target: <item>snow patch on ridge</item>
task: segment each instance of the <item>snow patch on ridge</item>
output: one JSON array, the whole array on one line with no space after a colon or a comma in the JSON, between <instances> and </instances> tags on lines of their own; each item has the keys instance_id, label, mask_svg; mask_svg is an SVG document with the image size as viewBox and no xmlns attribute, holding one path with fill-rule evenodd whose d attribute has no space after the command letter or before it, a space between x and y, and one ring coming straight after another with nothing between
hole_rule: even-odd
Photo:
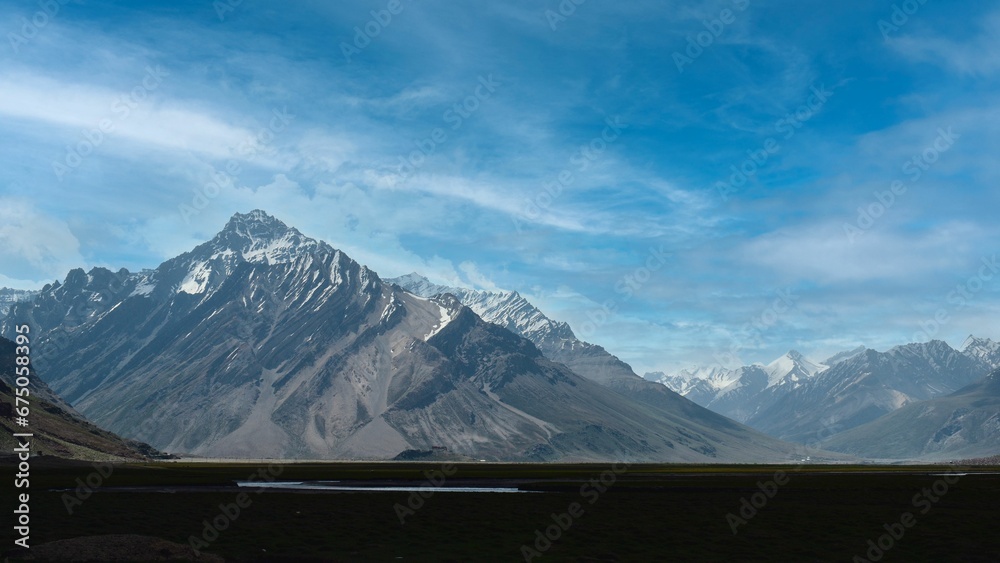
<instances>
[{"instance_id":1,"label":"snow patch on ridge","mask_svg":"<svg viewBox=\"0 0 1000 563\"><path fill-rule=\"evenodd\" d=\"M280 237L263 244L254 239L250 248L243 253L243 257L247 262L265 263L269 265L286 262L290 259L292 252L298 245L297 237L295 237L293 233L289 232Z\"/></svg>"},{"instance_id":2,"label":"snow patch on ridge","mask_svg":"<svg viewBox=\"0 0 1000 563\"><path fill-rule=\"evenodd\" d=\"M156 284L148 281L143 281L137 285L129 296L148 296L155 290Z\"/></svg>"},{"instance_id":3,"label":"snow patch on ridge","mask_svg":"<svg viewBox=\"0 0 1000 563\"><path fill-rule=\"evenodd\" d=\"M445 328L453 319L452 313L445 306L435 303L439 308L439 312L440 318L438 322L428 334L424 336L423 340L426 342L428 340Z\"/></svg>"},{"instance_id":4,"label":"snow patch on ridge","mask_svg":"<svg viewBox=\"0 0 1000 563\"><path fill-rule=\"evenodd\" d=\"M195 264L187 275L178 287L178 292L182 292L194 295L204 293L207 287L211 268L207 262L200 262Z\"/></svg>"}]
</instances>

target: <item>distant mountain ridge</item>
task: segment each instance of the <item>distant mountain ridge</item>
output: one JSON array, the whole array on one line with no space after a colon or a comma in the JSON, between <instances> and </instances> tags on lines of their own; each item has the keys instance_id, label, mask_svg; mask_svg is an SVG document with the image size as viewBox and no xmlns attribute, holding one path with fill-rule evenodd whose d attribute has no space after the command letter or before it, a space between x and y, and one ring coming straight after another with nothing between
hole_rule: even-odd
<instances>
[{"instance_id":1,"label":"distant mountain ridge","mask_svg":"<svg viewBox=\"0 0 1000 563\"><path fill-rule=\"evenodd\" d=\"M987 338L980 338L970 335L963 344L961 349L964 354L977 359L989 366L995 368L1000 368L1000 342L995 342Z\"/></svg>"},{"instance_id":2,"label":"distant mountain ridge","mask_svg":"<svg viewBox=\"0 0 1000 563\"><path fill-rule=\"evenodd\" d=\"M662 384L685 397L702 406L707 406L716 396L720 391L738 380L739 376L736 371L717 366L705 368L694 368L687 370L682 370L673 376L662 372L649 372L643 375L644 379Z\"/></svg>"},{"instance_id":3,"label":"distant mountain ridge","mask_svg":"<svg viewBox=\"0 0 1000 563\"><path fill-rule=\"evenodd\" d=\"M827 368L808 359L799 352L792 350L767 365L756 364L729 370L720 366L682 371L674 376L661 373L647 373L645 377L671 388L700 405L733 419L744 423L759 412L769 407L787 393L805 383Z\"/></svg>"},{"instance_id":4,"label":"distant mountain ridge","mask_svg":"<svg viewBox=\"0 0 1000 563\"><path fill-rule=\"evenodd\" d=\"M848 453L874 458L911 460L915 459L939 461L973 457L987 457L1000 452L1000 368L983 379L946 396L912 403L868 423L838 434L823 442L824 447Z\"/></svg>"},{"instance_id":5,"label":"distant mountain ridge","mask_svg":"<svg viewBox=\"0 0 1000 563\"><path fill-rule=\"evenodd\" d=\"M941 341L897 346L882 353L862 347L839 353L821 363L815 363L793 350L767 366L756 364L731 370L719 367L684 370L674 375L651 373L644 377L663 383L699 404L771 435L798 442L810 442L867 422L912 402L943 396L973 381L994 367L1000 367L1000 345L990 340L969 336L960 353Z\"/></svg>"},{"instance_id":6,"label":"distant mountain ridge","mask_svg":"<svg viewBox=\"0 0 1000 563\"><path fill-rule=\"evenodd\" d=\"M946 395L974 382L989 371L989 366L977 358L961 353L941 340L893 347L885 352L869 350L841 362L822 372L806 384L794 389L770 406L747 420L748 424L769 434L793 441L803 441L819 435L843 431L874 420L880 416L914 402Z\"/></svg>"}]
</instances>

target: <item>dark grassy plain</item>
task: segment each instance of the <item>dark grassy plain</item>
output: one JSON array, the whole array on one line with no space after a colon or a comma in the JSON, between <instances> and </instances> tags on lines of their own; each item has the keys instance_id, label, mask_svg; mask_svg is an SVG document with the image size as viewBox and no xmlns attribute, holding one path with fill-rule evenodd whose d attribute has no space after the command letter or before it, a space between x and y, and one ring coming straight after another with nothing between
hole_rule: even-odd
<instances>
[{"instance_id":1,"label":"dark grassy plain","mask_svg":"<svg viewBox=\"0 0 1000 563\"><path fill-rule=\"evenodd\" d=\"M234 561L523 561L522 545L534 546L538 532L554 524L552 515L566 514L575 502L583 511L535 561L851 561L854 556L865 557L869 539L876 540L907 511L917 521L886 551L879 561L1000 561L1000 475L990 475L997 467L939 466L755 466L631 465L616 476L609 465L458 463L444 486L513 486L537 492L520 494L435 492L401 522L395 505L407 506L410 492L299 492L236 488L233 483L265 470L263 480L299 481L338 480L340 484L425 484L426 472L442 471L443 463L302 463L275 465L268 474L266 464L164 462L117 465L92 494L68 513L64 499L95 471L90 464L31 460L31 544L100 534L142 534L187 544L191 536L202 537L205 524L221 514L219 506L234 503L239 492L247 492L250 502L203 551ZM750 501L760 482L773 481L776 471L786 471L788 479L734 534L726 514L740 515L741 498ZM914 505L914 497L932 488L948 470L967 473L934 501ZM9 522L15 505L10 486L3 509ZM603 475L607 489L592 484ZM10 462L3 464L11 478L15 472ZM14 561L24 550L6 553Z\"/></svg>"}]
</instances>

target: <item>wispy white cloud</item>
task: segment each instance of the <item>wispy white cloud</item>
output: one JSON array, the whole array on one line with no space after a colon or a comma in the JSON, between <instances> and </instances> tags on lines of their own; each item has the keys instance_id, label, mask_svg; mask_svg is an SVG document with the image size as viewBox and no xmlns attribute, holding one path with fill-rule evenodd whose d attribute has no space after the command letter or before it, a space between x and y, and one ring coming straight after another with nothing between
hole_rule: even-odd
<instances>
[{"instance_id":1,"label":"wispy white cloud","mask_svg":"<svg viewBox=\"0 0 1000 563\"><path fill-rule=\"evenodd\" d=\"M823 285L830 284L894 280L917 280L957 270L974 257L953 251L972 239L988 240L991 233L971 224L943 225L933 231L905 236L899 233L874 230L852 240L846 234L842 223L827 223L816 225L804 225L776 231L748 240L736 248L736 253L745 265L771 268L783 278L797 283L803 281Z\"/></svg>"},{"instance_id":2,"label":"wispy white cloud","mask_svg":"<svg viewBox=\"0 0 1000 563\"><path fill-rule=\"evenodd\" d=\"M36 287L45 281L63 278L69 269L86 266L86 262L80 253L79 241L64 222L36 208L32 202L22 198L0 197L0 261L4 266L3 274L9 284L21 287Z\"/></svg>"},{"instance_id":3,"label":"wispy white cloud","mask_svg":"<svg viewBox=\"0 0 1000 563\"><path fill-rule=\"evenodd\" d=\"M158 75L151 79L140 77L134 89L118 92L98 86L65 82L35 74L20 73L0 75L0 114L27 122L40 121L73 130L74 133L95 132L103 137L118 136L162 149L192 151L216 158L228 158L234 156L230 149L253 137L255 132L228 124L211 114L187 108L177 103L157 103L155 91L161 80L169 80L169 73L164 70L162 75L155 69L146 76Z\"/></svg>"},{"instance_id":4,"label":"wispy white cloud","mask_svg":"<svg viewBox=\"0 0 1000 563\"><path fill-rule=\"evenodd\" d=\"M956 74L974 77L994 75L1000 68L1000 38L995 31L1000 23L1000 12L991 12L974 20L974 32L960 39L950 36L945 36L926 28L914 33L891 38L889 43L892 48L910 61L936 64Z\"/></svg>"}]
</instances>

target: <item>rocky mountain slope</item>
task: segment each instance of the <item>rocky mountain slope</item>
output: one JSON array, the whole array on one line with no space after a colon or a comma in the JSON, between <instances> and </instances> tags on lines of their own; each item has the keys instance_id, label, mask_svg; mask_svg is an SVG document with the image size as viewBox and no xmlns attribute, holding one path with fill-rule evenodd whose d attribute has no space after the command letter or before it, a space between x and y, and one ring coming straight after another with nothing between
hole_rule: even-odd
<instances>
[{"instance_id":1,"label":"rocky mountain slope","mask_svg":"<svg viewBox=\"0 0 1000 563\"><path fill-rule=\"evenodd\" d=\"M839 434L825 441L823 445L831 449L871 458L949 460L967 457L987 457L1000 451L1000 368L982 380L944 397L912 403L870 422Z\"/></svg>"},{"instance_id":2,"label":"rocky mountain slope","mask_svg":"<svg viewBox=\"0 0 1000 563\"><path fill-rule=\"evenodd\" d=\"M0 425L4 428L0 435L0 449L9 456L17 445L13 433L30 433L34 435L30 440L32 454L84 460L135 460L160 455L157 451L142 443L123 439L88 422L56 396L35 373L29 374L28 399L29 414L27 428L15 424L15 409L25 405L16 401L15 342L0 337Z\"/></svg>"}]
</instances>

